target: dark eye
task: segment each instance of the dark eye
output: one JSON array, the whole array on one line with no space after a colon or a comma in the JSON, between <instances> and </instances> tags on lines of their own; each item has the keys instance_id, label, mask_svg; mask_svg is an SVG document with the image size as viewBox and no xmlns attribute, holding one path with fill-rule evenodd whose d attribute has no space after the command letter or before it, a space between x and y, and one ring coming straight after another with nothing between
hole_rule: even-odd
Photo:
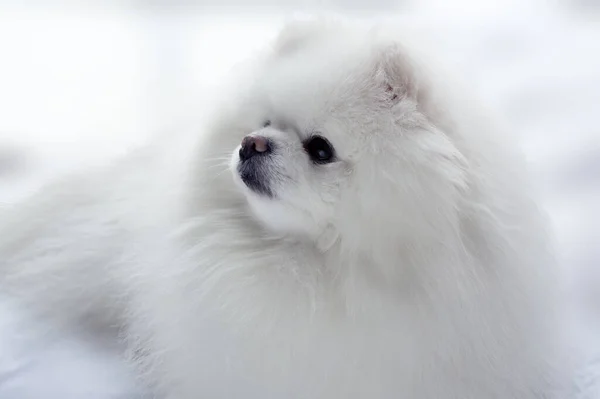
<instances>
[{"instance_id":1,"label":"dark eye","mask_svg":"<svg viewBox=\"0 0 600 399\"><path fill-rule=\"evenodd\" d=\"M263 128L269 127L271 124L271 120L265 120L263 123Z\"/></svg>"},{"instance_id":2,"label":"dark eye","mask_svg":"<svg viewBox=\"0 0 600 399\"><path fill-rule=\"evenodd\" d=\"M334 150L332 146L329 141L324 138L320 136L313 136L304 143L304 147L313 162L321 164L324 164L332 162L334 158Z\"/></svg>"}]
</instances>

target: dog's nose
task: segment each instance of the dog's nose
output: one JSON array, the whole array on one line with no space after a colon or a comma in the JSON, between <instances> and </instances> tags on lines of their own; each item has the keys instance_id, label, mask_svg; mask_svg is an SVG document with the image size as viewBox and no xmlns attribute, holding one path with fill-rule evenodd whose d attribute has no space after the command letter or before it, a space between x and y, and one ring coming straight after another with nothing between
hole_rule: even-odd
<instances>
[{"instance_id":1,"label":"dog's nose","mask_svg":"<svg viewBox=\"0 0 600 399\"><path fill-rule=\"evenodd\" d=\"M239 151L239 155L240 159L244 161L256 155L260 154L264 154L270 152L270 147L269 142L267 138L263 136L249 135L242 140L241 147Z\"/></svg>"}]
</instances>

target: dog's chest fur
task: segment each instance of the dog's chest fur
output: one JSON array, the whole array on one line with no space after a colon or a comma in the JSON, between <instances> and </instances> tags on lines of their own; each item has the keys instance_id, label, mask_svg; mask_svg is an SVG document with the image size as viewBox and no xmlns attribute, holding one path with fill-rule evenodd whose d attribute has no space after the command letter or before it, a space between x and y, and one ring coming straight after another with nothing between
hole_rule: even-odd
<instances>
[{"instance_id":1,"label":"dog's chest fur","mask_svg":"<svg viewBox=\"0 0 600 399\"><path fill-rule=\"evenodd\" d=\"M272 398L386 398L427 399L538 398L534 387L541 389L547 376L533 353L545 347L534 348L530 342L536 326L529 326L502 287L490 282L486 292L481 291L475 281L438 283L426 289L405 292L382 289L359 275L343 276L329 273L318 255L301 247L269 243L261 247L252 232L242 228L228 229L220 215L204 216L187 234L195 234L194 245L174 250L175 257L165 256L173 267L157 280L147 279L148 289L140 284L137 329L152 332L142 343L150 346L155 360L151 366L174 398L210 397L215 398L249 397ZM219 219L221 234L210 228ZM153 255L156 266L160 258ZM500 292L503 297L491 298Z\"/></svg>"}]
</instances>

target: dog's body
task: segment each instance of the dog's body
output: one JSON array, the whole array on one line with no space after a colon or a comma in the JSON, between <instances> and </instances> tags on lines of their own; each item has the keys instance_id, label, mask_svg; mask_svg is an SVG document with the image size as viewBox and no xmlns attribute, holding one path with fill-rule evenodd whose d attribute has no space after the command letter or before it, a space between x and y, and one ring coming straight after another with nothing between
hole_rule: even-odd
<instances>
[{"instance_id":1,"label":"dog's body","mask_svg":"<svg viewBox=\"0 0 600 399\"><path fill-rule=\"evenodd\" d=\"M83 323L93 329L118 326L132 359L160 397L171 399L222 398L556 399L568 374L561 347L555 303L554 264L541 214L531 197L521 161L510 140L497 134L466 105L449 99L394 41L336 24L303 23L287 28L258 69L249 88L240 87L240 98L220 115L200 146L181 145L161 163L152 151L108 171L59 184L3 217L0 241L0 287L58 326Z\"/></svg>"}]
</instances>

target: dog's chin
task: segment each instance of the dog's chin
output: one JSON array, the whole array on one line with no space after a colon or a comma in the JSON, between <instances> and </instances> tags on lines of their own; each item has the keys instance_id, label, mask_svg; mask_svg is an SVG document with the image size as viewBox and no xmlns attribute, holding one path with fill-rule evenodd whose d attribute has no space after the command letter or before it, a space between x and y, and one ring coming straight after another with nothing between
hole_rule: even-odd
<instances>
[{"instance_id":1,"label":"dog's chin","mask_svg":"<svg viewBox=\"0 0 600 399\"><path fill-rule=\"evenodd\" d=\"M276 235L297 236L305 239L314 235L315 226L307 221L313 220L307 213L289 204L277 195L277 192L270 182L271 177L269 173L268 165L258 163L254 164L240 160L236 150L230 164L230 168L236 185L245 198L254 219L268 231Z\"/></svg>"},{"instance_id":2,"label":"dog's chin","mask_svg":"<svg viewBox=\"0 0 600 399\"><path fill-rule=\"evenodd\" d=\"M238 168L237 172L242 182L247 189L254 194L269 199L274 197L273 192L266 181L262 173L254 168L241 164Z\"/></svg>"},{"instance_id":3,"label":"dog's chin","mask_svg":"<svg viewBox=\"0 0 600 399\"><path fill-rule=\"evenodd\" d=\"M256 197L262 197L266 200L274 198L274 192L269 182L266 166L261 164L255 160L251 159L246 161L241 161L238 156L234 154L231 162L230 167L235 183L246 196Z\"/></svg>"},{"instance_id":4,"label":"dog's chin","mask_svg":"<svg viewBox=\"0 0 600 399\"><path fill-rule=\"evenodd\" d=\"M252 215L255 220L268 231L277 235L281 234L285 235L302 230L298 225L301 221L295 211L276 197L274 191L259 180L254 180L255 176L251 174L244 174L244 170L241 162L234 156L231 166L234 181L236 185L245 198Z\"/></svg>"}]
</instances>

